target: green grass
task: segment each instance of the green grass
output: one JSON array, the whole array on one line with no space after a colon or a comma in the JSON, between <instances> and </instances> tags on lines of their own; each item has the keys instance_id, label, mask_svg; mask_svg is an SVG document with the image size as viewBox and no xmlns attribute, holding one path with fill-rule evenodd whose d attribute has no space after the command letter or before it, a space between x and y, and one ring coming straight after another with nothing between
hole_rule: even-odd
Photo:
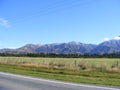
<instances>
[{"instance_id":1,"label":"green grass","mask_svg":"<svg viewBox=\"0 0 120 90\"><path fill-rule=\"evenodd\" d=\"M29 63L47 65L52 62L52 63L57 64L64 64L68 66L75 66L75 60L77 65L78 64L82 62L83 63L87 66L89 66L94 65L99 66L103 65L109 68L110 66L111 68L112 64L116 62L117 60L120 65L120 59L118 58L119 59L115 58L111 58L113 59L107 58L41 58L37 57L39 58L25 57L0 57L0 61L1 63L5 63L20 64Z\"/></svg>"},{"instance_id":2,"label":"green grass","mask_svg":"<svg viewBox=\"0 0 120 90\"><path fill-rule=\"evenodd\" d=\"M50 69L46 68L34 67L22 66L16 65L0 64L0 71L4 72L8 72L12 73L25 75L39 77L51 79L60 80L72 82L83 83L99 84L105 85L120 86L120 73L103 72L95 71L85 71L81 70L77 71L73 70L66 70Z\"/></svg>"},{"instance_id":3,"label":"green grass","mask_svg":"<svg viewBox=\"0 0 120 90\"><path fill-rule=\"evenodd\" d=\"M8 72L18 74L33 76L45 78L60 80L72 82L84 83L99 84L116 86L120 86L120 59L114 58L111 59L107 58L41 58L23 57L0 57L0 71L4 72Z\"/></svg>"}]
</instances>

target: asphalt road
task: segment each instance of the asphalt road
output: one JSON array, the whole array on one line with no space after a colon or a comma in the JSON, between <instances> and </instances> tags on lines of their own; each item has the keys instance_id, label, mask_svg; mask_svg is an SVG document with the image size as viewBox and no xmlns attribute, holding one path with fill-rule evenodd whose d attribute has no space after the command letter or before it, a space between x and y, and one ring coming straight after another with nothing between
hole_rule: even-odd
<instances>
[{"instance_id":1,"label":"asphalt road","mask_svg":"<svg viewBox=\"0 0 120 90\"><path fill-rule=\"evenodd\" d=\"M83 84L71 83L58 81L45 79L31 77L19 75L12 74L0 72L0 90L120 90L120 87L111 87L99 86L89 85Z\"/></svg>"}]
</instances>

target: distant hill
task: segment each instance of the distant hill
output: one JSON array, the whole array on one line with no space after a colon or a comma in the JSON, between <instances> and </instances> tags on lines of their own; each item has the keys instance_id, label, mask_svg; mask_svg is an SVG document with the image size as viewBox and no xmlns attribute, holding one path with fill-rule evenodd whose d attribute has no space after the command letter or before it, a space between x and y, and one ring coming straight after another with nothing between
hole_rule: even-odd
<instances>
[{"instance_id":1,"label":"distant hill","mask_svg":"<svg viewBox=\"0 0 120 90\"><path fill-rule=\"evenodd\" d=\"M77 42L70 42L68 43L54 44L47 44L39 47L35 49L35 52L39 53L43 52L48 53L52 53L65 54L69 54L80 53L78 54L90 53L88 52L97 46L95 45L89 44L85 44Z\"/></svg>"},{"instance_id":2,"label":"distant hill","mask_svg":"<svg viewBox=\"0 0 120 90\"><path fill-rule=\"evenodd\" d=\"M112 53L120 53L120 40L111 40L103 42L98 45L92 44L86 44L78 42L73 42L75 41L66 43L60 43L48 44L42 45L28 44L22 47L15 49L2 49L1 48L0 53L17 54L21 54L32 53L49 53L64 54L78 54L76 53L81 54L97 54Z\"/></svg>"},{"instance_id":3,"label":"distant hill","mask_svg":"<svg viewBox=\"0 0 120 90\"><path fill-rule=\"evenodd\" d=\"M97 48L96 46L92 51L91 49L90 53L95 54L100 54L109 53L107 54L114 53L120 53L120 40L108 40L110 41L106 41L98 45L97 44Z\"/></svg>"}]
</instances>

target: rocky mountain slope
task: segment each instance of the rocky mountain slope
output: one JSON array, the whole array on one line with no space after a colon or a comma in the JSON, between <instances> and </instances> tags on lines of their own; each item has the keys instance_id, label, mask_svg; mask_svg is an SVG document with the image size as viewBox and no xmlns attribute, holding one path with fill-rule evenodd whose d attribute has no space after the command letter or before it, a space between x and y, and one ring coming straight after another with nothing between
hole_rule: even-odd
<instances>
[{"instance_id":1,"label":"rocky mountain slope","mask_svg":"<svg viewBox=\"0 0 120 90\"><path fill-rule=\"evenodd\" d=\"M82 54L97 54L112 53L120 53L120 40L111 40L103 42L98 45L90 44L86 44L78 42L74 42L62 43L50 44L40 45L28 44L22 47L15 49L1 49L0 52L1 53L19 54L34 53L50 53L65 54L77 54L75 53Z\"/></svg>"}]
</instances>

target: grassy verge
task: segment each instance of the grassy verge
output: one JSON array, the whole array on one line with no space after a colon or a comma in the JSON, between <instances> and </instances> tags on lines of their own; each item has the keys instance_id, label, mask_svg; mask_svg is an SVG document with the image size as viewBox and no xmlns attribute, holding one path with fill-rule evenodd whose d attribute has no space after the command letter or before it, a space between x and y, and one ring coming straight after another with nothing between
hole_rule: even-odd
<instances>
[{"instance_id":1,"label":"grassy verge","mask_svg":"<svg viewBox=\"0 0 120 90\"><path fill-rule=\"evenodd\" d=\"M83 83L99 84L105 85L120 86L120 74L119 72L115 73L117 72L104 72L94 71L78 70L70 70L64 69L62 70L50 68L48 70L48 68L32 67L26 66L14 65L4 64L0 64L0 71L5 72L7 72L12 73L25 75L32 76L45 78L59 80L72 82Z\"/></svg>"}]
</instances>

